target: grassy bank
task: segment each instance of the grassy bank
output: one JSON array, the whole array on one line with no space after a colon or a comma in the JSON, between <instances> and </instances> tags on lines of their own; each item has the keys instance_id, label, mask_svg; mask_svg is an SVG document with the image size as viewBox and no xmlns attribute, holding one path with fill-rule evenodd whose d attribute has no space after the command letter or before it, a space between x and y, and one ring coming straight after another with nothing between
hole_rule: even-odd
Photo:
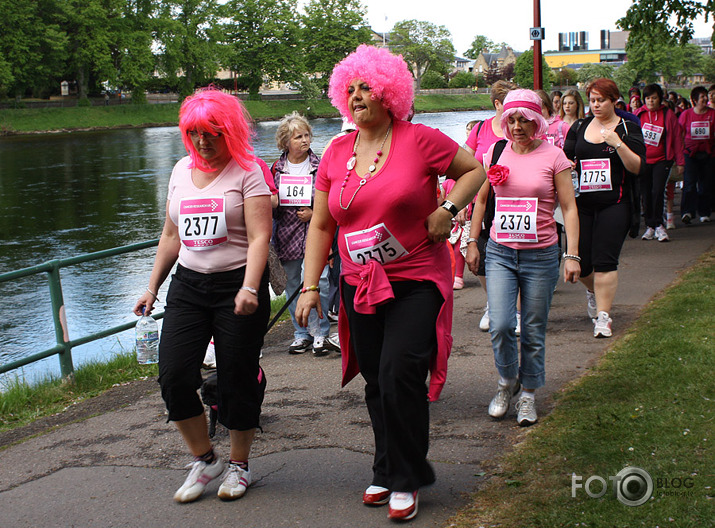
<instances>
[{"instance_id":1,"label":"grassy bank","mask_svg":"<svg viewBox=\"0 0 715 528\"><path fill-rule=\"evenodd\" d=\"M36 384L31 385L16 377L5 378L10 380L5 387L0 387L0 432L25 425L39 418L55 414L78 402L97 395L116 385L144 378L158 375L158 365L137 365L135 350L119 354L107 362L92 362L75 368L75 384L67 384L58 377L49 377ZM271 320L285 303L285 295L271 301ZM278 321L288 320L289 314L287 309Z\"/></svg>"},{"instance_id":2,"label":"grassy bank","mask_svg":"<svg viewBox=\"0 0 715 528\"><path fill-rule=\"evenodd\" d=\"M711 251L647 308L626 335L616 341L591 374L575 381L557 397L557 406L541 425L528 432L524 440L501 464L500 470L474 498L473 505L451 520L450 527L527 527L531 528L582 527L659 527L698 528L715 525L715 507L713 496L715 457L713 447L715 340L713 336L713 315L715 311L715 251ZM615 476L627 466L642 468L651 475L654 486L652 498L640 506L627 506L614 496L614 486L608 476ZM599 475L607 484L607 493L600 498L588 497L584 487L572 490L573 474L582 487L590 476ZM593 481L590 488L592 494L598 495L602 488L600 481Z\"/></svg>"},{"instance_id":3,"label":"grassy bank","mask_svg":"<svg viewBox=\"0 0 715 528\"><path fill-rule=\"evenodd\" d=\"M16 109L0 110L0 135L24 133L51 132L99 128L138 127L160 124L173 125L178 122L178 102L167 104L158 104L85 107L56 108ZM246 107L253 118L258 121L279 119L286 114L296 111L309 117L337 117L338 113L328 100L299 101L295 100L274 100L270 101L245 101ZM428 112L485 109L490 107L489 96L482 94L477 95L425 95L416 97L415 105L418 112Z\"/></svg>"}]
</instances>

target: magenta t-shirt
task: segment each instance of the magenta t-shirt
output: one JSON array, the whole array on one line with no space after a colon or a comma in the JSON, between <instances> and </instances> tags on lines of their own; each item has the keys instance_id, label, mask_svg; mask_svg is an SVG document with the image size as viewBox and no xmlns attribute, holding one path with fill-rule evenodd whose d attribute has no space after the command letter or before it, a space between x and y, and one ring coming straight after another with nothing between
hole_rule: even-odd
<instances>
[{"instance_id":1,"label":"magenta t-shirt","mask_svg":"<svg viewBox=\"0 0 715 528\"><path fill-rule=\"evenodd\" d=\"M698 152L706 152L712 156L715 152L715 110L711 108L706 108L705 114L699 114L695 113L694 109L690 108L682 112L679 117L679 121L685 133L685 147L686 153L690 156Z\"/></svg>"},{"instance_id":2,"label":"magenta t-shirt","mask_svg":"<svg viewBox=\"0 0 715 528\"><path fill-rule=\"evenodd\" d=\"M536 228L537 242L501 241L499 243L516 250L549 247L557 242L556 224L553 215L556 203L556 188L554 182L554 176L563 170L570 169L571 165L562 150L544 141L532 152L522 155L515 153L512 148L512 142L508 141L497 163L510 169L509 175L505 183L493 187L496 198L524 198L537 199ZM497 241L497 222L508 224L510 220L507 209L502 219L497 209L490 233L490 239ZM491 160L492 147L487 154Z\"/></svg>"},{"instance_id":3,"label":"magenta t-shirt","mask_svg":"<svg viewBox=\"0 0 715 528\"><path fill-rule=\"evenodd\" d=\"M261 168L254 162L250 171L246 171L232 159L224 169L209 185L200 189L194 185L189 167L191 159L187 156L178 161L173 169L169 184L168 197L169 218L177 225L182 242L179 253L178 262L183 266L199 273L212 273L236 269L246 265L248 245L247 231L244 218L244 199L259 196L271 196Z\"/></svg>"},{"instance_id":4,"label":"magenta t-shirt","mask_svg":"<svg viewBox=\"0 0 715 528\"><path fill-rule=\"evenodd\" d=\"M485 168L485 171L489 166L489 161L485 162L485 159L489 160L492 158L484 158L484 156L493 144L503 138L495 134L492 129L492 122L495 117L491 117L483 122L481 128L477 124L472 130L467 140L466 145L476 152L474 155L478 162L482 164Z\"/></svg>"}]
</instances>

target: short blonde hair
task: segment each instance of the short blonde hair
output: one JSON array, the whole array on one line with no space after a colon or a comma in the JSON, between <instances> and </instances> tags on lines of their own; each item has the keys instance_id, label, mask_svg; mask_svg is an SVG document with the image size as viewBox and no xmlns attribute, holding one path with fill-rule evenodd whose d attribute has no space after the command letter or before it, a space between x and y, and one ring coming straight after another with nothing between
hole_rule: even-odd
<instances>
[{"instance_id":1,"label":"short blonde hair","mask_svg":"<svg viewBox=\"0 0 715 528\"><path fill-rule=\"evenodd\" d=\"M275 136L277 147L281 152L287 152L289 142L296 130L304 130L308 131L311 141L313 137L312 128L308 121L305 117L295 111L283 117L279 123Z\"/></svg>"}]
</instances>

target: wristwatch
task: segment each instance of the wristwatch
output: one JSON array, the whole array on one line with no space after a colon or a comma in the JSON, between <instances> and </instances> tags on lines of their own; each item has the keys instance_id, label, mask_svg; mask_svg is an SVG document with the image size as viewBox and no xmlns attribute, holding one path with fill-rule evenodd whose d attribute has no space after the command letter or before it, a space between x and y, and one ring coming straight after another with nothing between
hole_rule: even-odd
<instances>
[{"instance_id":1,"label":"wristwatch","mask_svg":"<svg viewBox=\"0 0 715 528\"><path fill-rule=\"evenodd\" d=\"M454 217L458 214L459 210L458 209L454 203L448 200L444 200L439 206L450 212L451 216Z\"/></svg>"}]
</instances>

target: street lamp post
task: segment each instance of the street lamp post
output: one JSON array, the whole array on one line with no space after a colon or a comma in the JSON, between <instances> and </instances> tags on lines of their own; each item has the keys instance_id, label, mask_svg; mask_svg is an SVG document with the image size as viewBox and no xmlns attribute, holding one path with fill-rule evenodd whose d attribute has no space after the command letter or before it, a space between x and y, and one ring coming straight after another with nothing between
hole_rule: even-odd
<instances>
[{"instance_id":1,"label":"street lamp post","mask_svg":"<svg viewBox=\"0 0 715 528\"><path fill-rule=\"evenodd\" d=\"M534 90L542 89L543 85L542 72L542 48L540 39L535 39L533 48L534 48L533 56L534 64ZM540 12L540 0L534 0L534 25L537 29L541 27Z\"/></svg>"}]
</instances>

